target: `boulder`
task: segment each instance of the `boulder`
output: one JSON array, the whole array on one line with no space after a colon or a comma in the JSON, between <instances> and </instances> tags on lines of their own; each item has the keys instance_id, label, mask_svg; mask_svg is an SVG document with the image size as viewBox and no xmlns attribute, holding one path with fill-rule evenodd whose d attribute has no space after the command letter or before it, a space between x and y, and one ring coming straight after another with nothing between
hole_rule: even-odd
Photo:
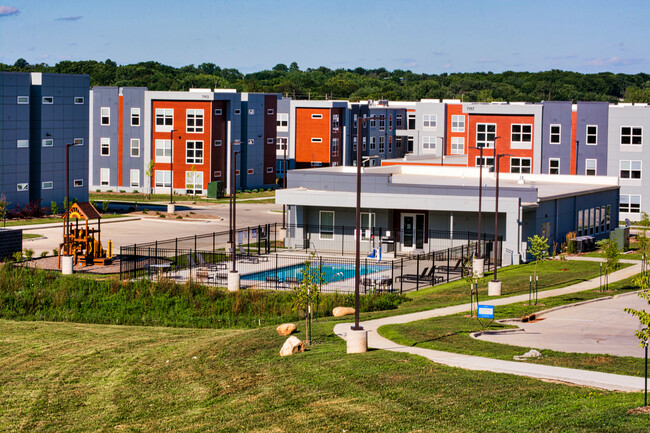
<instances>
[{"instance_id":1,"label":"boulder","mask_svg":"<svg viewBox=\"0 0 650 433\"><path fill-rule=\"evenodd\" d=\"M305 344L295 336L290 336L285 342L282 347L280 351L280 356L287 356L292 355L299 352L303 352L305 349Z\"/></svg>"},{"instance_id":2,"label":"boulder","mask_svg":"<svg viewBox=\"0 0 650 433\"><path fill-rule=\"evenodd\" d=\"M335 307L332 312L333 316L335 317L339 317L347 315L350 315L355 313L355 309L351 307Z\"/></svg>"},{"instance_id":3,"label":"boulder","mask_svg":"<svg viewBox=\"0 0 650 433\"><path fill-rule=\"evenodd\" d=\"M297 330L296 325L291 323L286 323L288 324L283 324L279 325L276 329L279 335L283 336L287 336L291 334Z\"/></svg>"},{"instance_id":4,"label":"boulder","mask_svg":"<svg viewBox=\"0 0 650 433\"><path fill-rule=\"evenodd\" d=\"M522 355L512 357L516 360L524 360L534 358L538 358L542 357L542 355L539 351L535 349L531 349L531 350Z\"/></svg>"}]
</instances>

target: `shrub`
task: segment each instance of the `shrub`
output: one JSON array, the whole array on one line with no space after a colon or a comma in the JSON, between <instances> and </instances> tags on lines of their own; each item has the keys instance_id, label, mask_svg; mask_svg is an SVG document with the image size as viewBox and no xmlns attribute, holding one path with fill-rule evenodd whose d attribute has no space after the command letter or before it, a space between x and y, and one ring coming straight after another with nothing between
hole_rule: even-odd
<instances>
[{"instance_id":1,"label":"shrub","mask_svg":"<svg viewBox=\"0 0 650 433\"><path fill-rule=\"evenodd\" d=\"M57 203L54 200L53 202L52 200L50 209L52 214L54 215L58 215L59 213L59 211Z\"/></svg>"},{"instance_id":2,"label":"shrub","mask_svg":"<svg viewBox=\"0 0 650 433\"><path fill-rule=\"evenodd\" d=\"M50 253L47 251L43 251L40 253L40 257L42 258L47 257L47 255Z\"/></svg>"},{"instance_id":3,"label":"shrub","mask_svg":"<svg viewBox=\"0 0 650 433\"><path fill-rule=\"evenodd\" d=\"M143 214L148 214L148 209L146 208L145 207L142 211Z\"/></svg>"},{"instance_id":4,"label":"shrub","mask_svg":"<svg viewBox=\"0 0 650 433\"><path fill-rule=\"evenodd\" d=\"M54 249L53 248L52 253L54 257L58 256L59 252L58 249Z\"/></svg>"},{"instance_id":5,"label":"shrub","mask_svg":"<svg viewBox=\"0 0 650 433\"><path fill-rule=\"evenodd\" d=\"M108 212L109 204L110 202L108 200L104 200L102 203L102 212L104 213Z\"/></svg>"}]
</instances>

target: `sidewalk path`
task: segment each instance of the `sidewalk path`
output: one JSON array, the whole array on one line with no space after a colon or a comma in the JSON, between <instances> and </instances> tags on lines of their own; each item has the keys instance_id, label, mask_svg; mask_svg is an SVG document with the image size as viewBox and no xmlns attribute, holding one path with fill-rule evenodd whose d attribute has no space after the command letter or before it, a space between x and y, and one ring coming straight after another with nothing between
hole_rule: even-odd
<instances>
[{"instance_id":1,"label":"sidewalk path","mask_svg":"<svg viewBox=\"0 0 650 433\"><path fill-rule=\"evenodd\" d=\"M508 361L400 345L380 336L377 331L380 326L392 324L402 324L420 320L456 314L470 311L470 303L414 313L366 321L360 324L368 331L368 347L420 355L440 364L472 370L478 370L511 374L553 381L557 381L615 391L640 392L644 390L644 378L551 366L512 361ZM563 288L540 292L538 298L544 298L584 291L599 287L599 277ZM610 274L610 283L630 277L640 272L640 262L625 260L635 264ZM489 304L496 306L528 301L528 294L524 294L490 300ZM345 340L348 331L353 324L343 323L334 326L334 333Z\"/></svg>"}]
</instances>

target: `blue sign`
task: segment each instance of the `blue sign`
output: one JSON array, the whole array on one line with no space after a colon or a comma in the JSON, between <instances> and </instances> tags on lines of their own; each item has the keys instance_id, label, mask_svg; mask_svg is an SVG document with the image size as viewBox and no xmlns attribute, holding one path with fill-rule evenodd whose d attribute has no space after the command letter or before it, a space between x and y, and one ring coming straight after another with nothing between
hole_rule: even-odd
<instances>
[{"instance_id":1,"label":"blue sign","mask_svg":"<svg viewBox=\"0 0 650 433\"><path fill-rule=\"evenodd\" d=\"M483 305L479 304L478 306L477 313L477 317L479 318L494 319L494 315L495 307L492 305Z\"/></svg>"}]
</instances>

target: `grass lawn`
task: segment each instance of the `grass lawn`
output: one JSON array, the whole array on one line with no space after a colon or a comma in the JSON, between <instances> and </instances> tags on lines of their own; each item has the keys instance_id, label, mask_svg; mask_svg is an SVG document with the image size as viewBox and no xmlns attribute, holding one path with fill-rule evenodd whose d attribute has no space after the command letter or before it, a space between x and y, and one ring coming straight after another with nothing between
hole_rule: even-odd
<instances>
[{"instance_id":1,"label":"grass lawn","mask_svg":"<svg viewBox=\"0 0 650 433\"><path fill-rule=\"evenodd\" d=\"M380 334L398 343L405 345L507 360L512 360L514 355L521 355L529 350L529 348L508 345L473 339L469 334L483 329L476 318L472 318L467 314L458 314L399 325L388 325L380 328ZM644 376L644 360L632 357L620 357L604 355L556 352L549 350L539 350L544 357L537 359L532 359L526 362L599 371L627 375ZM535 312L559 306L636 290L632 277L609 285L609 291L605 292L594 290L554 297L541 299L538 306L519 303L495 307L495 319L519 318ZM493 322L488 329L495 330L515 327Z\"/></svg>"},{"instance_id":2,"label":"grass lawn","mask_svg":"<svg viewBox=\"0 0 650 433\"><path fill-rule=\"evenodd\" d=\"M38 218L15 220L7 220L4 225L7 227L30 225L47 224L56 223L63 224L63 221L61 217L48 217L44 218ZM126 215L116 214L102 214L102 220L107 219L124 217Z\"/></svg>"},{"instance_id":3,"label":"grass lawn","mask_svg":"<svg viewBox=\"0 0 650 433\"><path fill-rule=\"evenodd\" d=\"M23 233L22 236L23 240L28 239L34 239L43 237L45 235L40 234L30 233Z\"/></svg>"},{"instance_id":4,"label":"grass lawn","mask_svg":"<svg viewBox=\"0 0 650 433\"><path fill-rule=\"evenodd\" d=\"M0 423L4 431L54 432L69 431L126 431L149 432L167 431L282 432L311 431L338 432L403 432L410 431L463 432L566 431L597 432L647 432L649 415L629 415L627 411L643 404L641 393L617 393L551 383L509 375L457 369L434 364L424 358L381 350L347 356L344 342L331 333L332 323L316 323L313 335L317 343L307 352L284 358L277 354L286 337L279 337L272 326L243 331L201 330L37 322L15 322L2 320L0 338ZM304 339L304 330L300 325L298 337Z\"/></svg>"},{"instance_id":5,"label":"grass lawn","mask_svg":"<svg viewBox=\"0 0 650 433\"><path fill-rule=\"evenodd\" d=\"M152 194L149 196L143 193L97 192L89 192L89 200L98 200L102 201L106 200L121 201L137 201L138 203L157 202L169 202L169 194ZM186 195L180 194L174 194L174 202L220 203L226 203L230 200L227 197L222 199L210 199L203 196ZM275 198L275 190L269 191L247 192L237 192L237 200L243 200L252 198L267 197Z\"/></svg>"}]
</instances>

